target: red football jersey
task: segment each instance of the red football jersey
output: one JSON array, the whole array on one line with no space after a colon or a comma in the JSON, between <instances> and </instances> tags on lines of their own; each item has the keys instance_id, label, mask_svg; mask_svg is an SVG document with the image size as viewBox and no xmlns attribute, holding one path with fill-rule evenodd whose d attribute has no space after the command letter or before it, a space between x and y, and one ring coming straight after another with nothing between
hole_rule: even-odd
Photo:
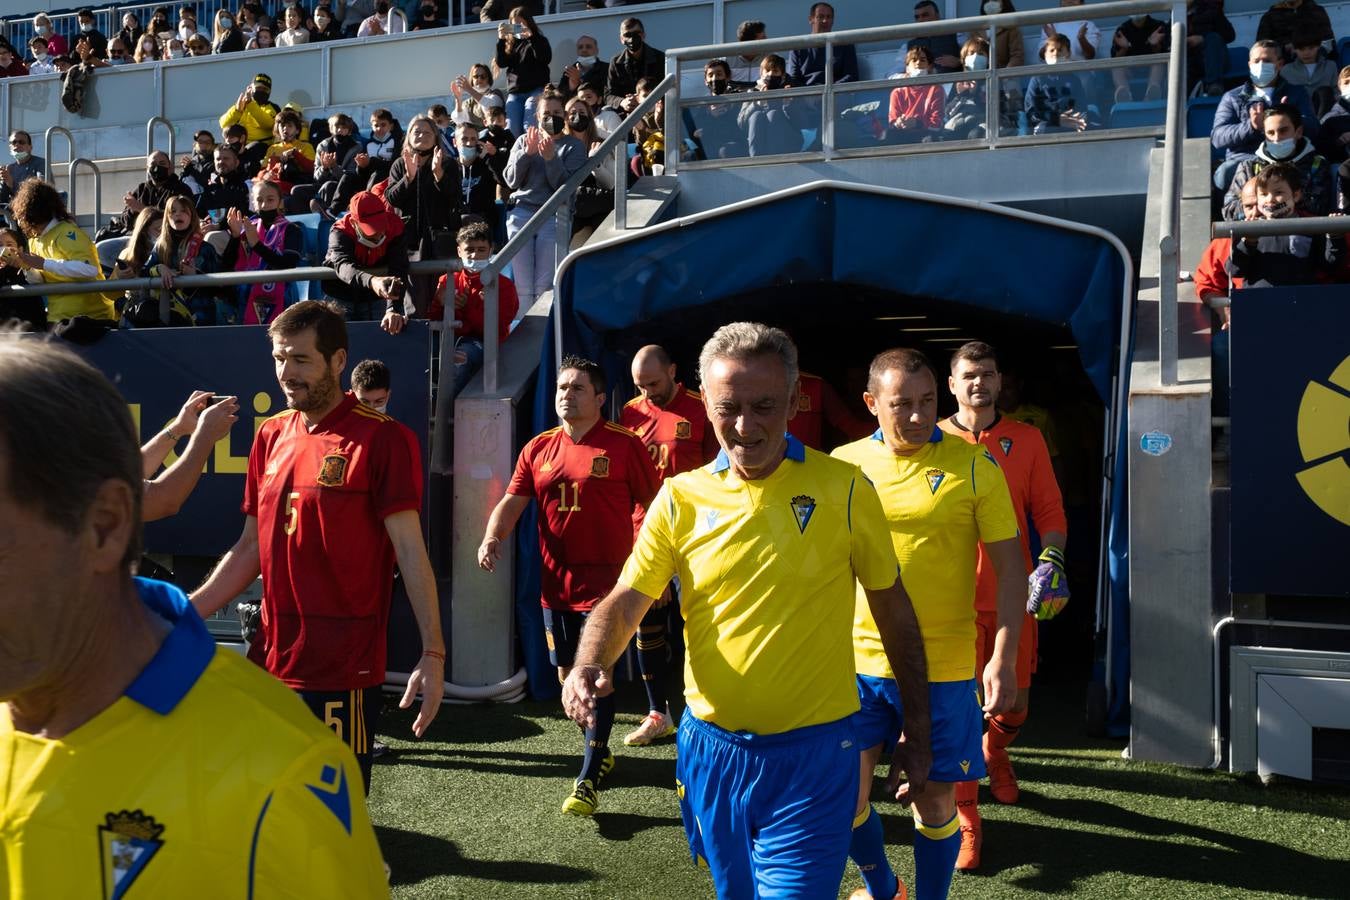
<instances>
[{"instance_id":1,"label":"red football jersey","mask_svg":"<svg viewBox=\"0 0 1350 900\"><path fill-rule=\"evenodd\" d=\"M386 631L396 557L383 520L394 513L420 509L420 452L409 429L389 417L363 406L348 392L341 404L310 431L301 413L286 411L262 423L250 454L242 512L257 518L263 593L260 632L249 656L293 689L323 691L351 690L382 684L385 676Z\"/></svg>"},{"instance_id":2,"label":"red football jersey","mask_svg":"<svg viewBox=\"0 0 1350 900\"><path fill-rule=\"evenodd\" d=\"M875 430L875 422L861 421L851 412L835 390L819 376L805 372L800 372L798 410L788 422L787 431L807 446L819 450L824 450L825 428L827 422L847 442L867 436Z\"/></svg>"},{"instance_id":3,"label":"red football jersey","mask_svg":"<svg viewBox=\"0 0 1350 900\"><path fill-rule=\"evenodd\" d=\"M710 461L719 449L715 434L708 420L701 396L677 383L674 397L668 406L663 409L641 396L628 402L620 413L619 424L639 435L646 447L661 479L696 468Z\"/></svg>"},{"instance_id":4,"label":"red football jersey","mask_svg":"<svg viewBox=\"0 0 1350 900\"><path fill-rule=\"evenodd\" d=\"M634 433L614 423L601 421L576 442L560 427L535 436L521 451L507 493L534 497L540 506L539 536L542 559L542 605L559 610L588 611L612 589L633 545L636 525L640 525L641 515L635 516L635 507L644 509L659 489L659 480L646 448Z\"/></svg>"},{"instance_id":5,"label":"red football jersey","mask_svg":"<svg viewBox=\"0 0 1350 900\"><path fill-rule=\"evenodd\" d=\"M1041 535L1051 532L1067 533L1067 523L1060 490L1054 474L1045 440L1039 429L999 415L991 427L980 433L978 442L986 447L1004 472L1016 515L1027 574L1032 570L1029 520ZM976 610L988 612L997 612L997 576L981 543L977 561ZM972 443L976 442L975 435L958 424L950 417L938 422L941 429Z\"/></svg>"}]
</instances>

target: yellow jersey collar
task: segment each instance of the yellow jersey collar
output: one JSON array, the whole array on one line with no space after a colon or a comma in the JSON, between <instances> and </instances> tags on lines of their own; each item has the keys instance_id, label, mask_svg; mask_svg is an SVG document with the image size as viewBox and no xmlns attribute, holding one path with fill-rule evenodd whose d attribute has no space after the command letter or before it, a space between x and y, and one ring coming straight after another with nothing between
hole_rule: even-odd
<instances>
[{"instance_id":1,"label":"yellow jersey collar","mask_svg":"<svg viewBox=\"0 0 1350 900\"><path fill-rule=\"evenodd\" d=\"M785 458L798 463L806 461L805 447L800 440L790 433L785 433L786 445ZM730 460L725 450L721 449L712 464L710 471L715 474L725 471L730 468Z\"/></svg>"},{"instance_id":2,"label":"yellow jersey collar","mask_svg":"<svg viewBox=\"0 0 1350 900\"><path fill-rule=\"evenodd\" d=\"M941 443L943 432L939 427L935 426L932 434L929 439L928 443ZM881 442L884 441L883 429L879 428L871 436L872 440Z\"/></svg>"},{"instance_id":3,"label":"yellow jersey collar","mask_svg":"<svg viewBox=\"0 0 1350 900\"><path fill-rule=\"evenodd\" d=\"M161 715L168 715L188 693L208 666L216 651L216 644L200 617L183 592L175 586L167 583L139 577L133 580L141 600L150 611L174 625L152 659L125 691L126 696Z\"/></svg>"}]
</instances>

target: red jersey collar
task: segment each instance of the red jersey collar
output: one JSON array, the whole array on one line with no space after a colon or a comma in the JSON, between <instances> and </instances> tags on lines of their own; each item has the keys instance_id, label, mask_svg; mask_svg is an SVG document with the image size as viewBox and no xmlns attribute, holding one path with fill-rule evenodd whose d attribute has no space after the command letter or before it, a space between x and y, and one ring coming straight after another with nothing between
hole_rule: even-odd
<instances>
[{"instance_id":1,"label":"red jersey collar","mask_svg":"<svg viewBox=\"0 0 1350 900\"><path fill-rule=\"evenodd\" d=\"M328 430L337 422L347 415L359 402L351 391L346 391L341 402L312 428L306 424L302 413L300 417L301 427L312 433Z\"/></svg>"}]
</instances>

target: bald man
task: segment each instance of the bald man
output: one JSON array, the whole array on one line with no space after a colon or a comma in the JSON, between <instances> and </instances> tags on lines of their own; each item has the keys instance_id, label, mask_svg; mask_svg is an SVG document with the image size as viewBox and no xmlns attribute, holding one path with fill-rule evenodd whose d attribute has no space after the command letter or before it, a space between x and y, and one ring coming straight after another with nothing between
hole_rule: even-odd
<instances>
[{"instance_id":1,"label":"bald man","mask_svg":"<svg viewBox=\"0 0 1350 900\"><path fill-rule=\"evenodd\" d=\"M666 350L658 345L647 345L637 351L630 372L639 395L624 406L618 423L638 434L649 452L662 480L703 465L712 459L718 451L716 436L709 424L700 395L676 381L676 367ZM674 733L675 728L668 706L666 683L668 668L666 636L667 611L665 607L673 593L668 589L653 605L640 624L637 641L639 667L649 700L649 713L638 728L624 738L624 744L631 746L643 746Z\"/></svg>"}]
</instances>

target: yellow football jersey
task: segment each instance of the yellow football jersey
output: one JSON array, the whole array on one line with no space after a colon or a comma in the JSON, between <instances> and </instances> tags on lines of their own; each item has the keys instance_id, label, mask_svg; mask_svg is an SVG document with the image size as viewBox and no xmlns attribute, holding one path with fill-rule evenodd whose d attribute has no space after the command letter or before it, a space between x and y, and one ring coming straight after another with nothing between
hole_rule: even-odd
<instances>
[{"instance_id":1,"label":"yellow football jersey","mask_svg":"<svg viewBox=\"0 0 1350 900\"><path fill-rule=\"evenodd\" d=\"M157 654L117 702L62 739L50 740L15 731L6 707L0 706L0 885L12 898L249 898L388 898L381 857L363 799L361 774L350 751L308 710L298 696L238 654L219 649L183 594L171 585L137 579L143 602L174 625Z\"/></svg>"},{"instance_id":2,"label":"yellow football jersey","mask_svg":"<svg viewBox=\"0 0 1350 900\"><path fill-rule=\"evenodd\" d=\"M965 680L975 676L975 603L977 545L1017 537L1017 522L1006 481L998 465L985 448L935 429L928 445L910 457L895 455L886 445L879 430L872 436L837 448L832 455L858 465L872 481L881 500L900 567L902 581L914 605L925 645L930 682ZM894 677L864 593L858 590L854 622L855 660L858 673L880 677Z\"/></svg>"},{"instance_id":3,"label":"yellow football jersey","mask_svg":"<svg viewBox=\"0 0 1350 900\"><path fill-rule=\"evenodd\" d=\"M855 580L875 590L894 585L898 570L877 494L854 466L835 461L789 437L786 460L767 478L744 482L732 472L724 452L708 465L668 479L650 508L619 582L657 598L673 576L680 579L686 650L685 674L687 706L697 717L728 730L770 734L841 719L859 709L849 633Z\"/></svg>"},{"instance_id":4,"label":"yellow football jersey","mask_svg":"<svg viewBox=\"0 0 1350 900\"><path fill-rule=\"evenodd\" d=\"M58 221L37 237L29 239L28 252L50 259L76 260L92 264L98 272L90 281L102 281L103 277L96 249L88 235L72 221ZM54 323L62 319L82 315L97 319L112 320L117 318L113 301L103 293L82 293L78 294L53 294L48 297L48 320ZM84 280L60 275L43 270L43 282L60 283Z\"/></svg>"}]
</instances>

